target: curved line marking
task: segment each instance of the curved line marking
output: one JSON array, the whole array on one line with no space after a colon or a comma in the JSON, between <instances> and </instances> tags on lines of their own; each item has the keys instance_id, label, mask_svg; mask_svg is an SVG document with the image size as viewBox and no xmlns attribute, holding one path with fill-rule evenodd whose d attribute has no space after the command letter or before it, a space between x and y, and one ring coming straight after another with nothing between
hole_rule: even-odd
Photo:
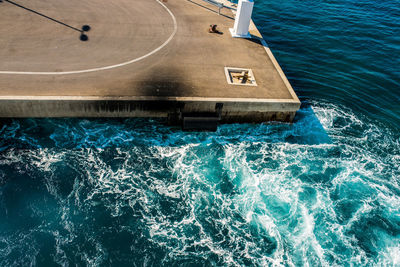
<instances>
[{"instance_id":1,"label":"curved line marking","mask_svg":"<svg viewBox=\"0 0 400 267\"><path fill-rule=\"evenodd\" d=\"M175 17L173 13L163 3L158 0L155 0L171 15L174 25L174 30L170 37L160 46L147 54L129 61L118 64L102 67L83 70L74 71L54 72L35 72L13 71L0 71L0 74L5 74L26 75L60 75L77 74L93 72L107 70L124 66L137 62L146 58L156 53L166 46L174 37L177 31L177 22Z\"/></svg>"}]
</instances>

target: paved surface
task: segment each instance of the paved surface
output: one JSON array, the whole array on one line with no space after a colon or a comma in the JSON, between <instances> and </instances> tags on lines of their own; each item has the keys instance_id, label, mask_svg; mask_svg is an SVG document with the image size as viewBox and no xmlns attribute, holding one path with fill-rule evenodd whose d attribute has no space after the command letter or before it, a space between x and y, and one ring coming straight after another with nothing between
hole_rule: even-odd
<instances>
[{"instance_id":1,"label":"paved surface","mask_svg":"<svg viewBox=\"0 0 400 267\"><path fill-rule=\"evenodd\" d=\"M217 15L217 8L198 0L169 0L165 4L166 8L155 0L115 0L111 1L99 0L14 0L18 4L78 29L85 25L90 25L91 29L87 34L90 40L84 42L79 39L81 33L75 30L5 1L0 3L0 96L56 96L123 97L189 97L273 99L298 101L289 88L263 46L258 41L232 38L228 30L234 23L232 11L224 9L222 17ZM251 68L255 76L258 86L254 87L227 85L224 66ZM217 24L223 35L211 34L207 32L209 24ZM62 74L66 72L77 72L86 70L90 72L70 74Z\"/></svg>"}]
</instances>

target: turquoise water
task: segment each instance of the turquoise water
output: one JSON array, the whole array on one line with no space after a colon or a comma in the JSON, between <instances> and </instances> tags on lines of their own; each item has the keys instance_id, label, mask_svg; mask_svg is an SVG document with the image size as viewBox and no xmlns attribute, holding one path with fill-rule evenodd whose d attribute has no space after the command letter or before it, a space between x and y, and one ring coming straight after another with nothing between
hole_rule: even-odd
<instances>
[{"instance_id":1,"label":"turquoise water","mask_svg":"<svg viewBox=\"0 0 400 267\"><path fill-rule=\"evenodd\" d=\"M138 119L118 120L48 119L2 120L0 130L0 266L85 266L222 266L245 266L293 265L297 266L400 265L400 75L399 71L400 39L400 3L396 1L260 1L256 3L255 20L304 104L294 124L222 125L216 133L183 133L178 129L165 126L159 121Z\"/></svg>"}]
</instances>

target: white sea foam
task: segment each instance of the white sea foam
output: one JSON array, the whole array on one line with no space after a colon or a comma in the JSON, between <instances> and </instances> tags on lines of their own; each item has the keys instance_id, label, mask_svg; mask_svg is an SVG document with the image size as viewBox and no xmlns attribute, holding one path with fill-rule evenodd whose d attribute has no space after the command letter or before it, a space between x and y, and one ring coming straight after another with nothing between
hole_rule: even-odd
<instances>
[{"instance_id":1,"label":"white sea foam","mask_svg":"<svg viewBox=\"0 0 400 267\"><path fill-rule=\"evenodd\" d=\"M84 239L88 250L80 251L76 256L91 267L106 264L111 249L101 238L102 219L119 221L120 225L113 225L115 231L125 231L133 236L140 227L142 242L146 242L166 252L158 262L167 265L180 260L194 258L206 261L212 259L216 265L244 266L249 265L297 266L302 265L314 266L369 265L373 264L390 265L400 264L395 222L400 220L399 174L399 143L387 129L381 128L345 109L329 104L318 104L311 110L304 110L304 118L292 126L282 125L236 125L224 126L216 133L185 134L169 132L148 137L139 130L130 132L116 127L116 137L109 140L95 140L96 135L106 136L101 126L88 132L86 137L76 135L79 142L90 142L89 146L81 145L71 149L44 148L34 149L7 149L1 155L0 164L21 172L39 174L49 194L55 198L60 208L59 218L51 231L55 241L55 261L63 266L72 262L68 252ZM0 255L1 259L23 246L13 237L0 236ZM69 167L74 175L69 191L65 195L59 184L63 177L59 170ZM317 123L307 124L307 117L316 115L331 141L327 142ZM382 226L369 228L364 224L375 217L383 218ZM138 139L143 139L143 144L113 148L112 144L120 144L122 140L136 143ZM103 215L99 219L90 211L99 209ZM313 137L302 138L309 130L313 133ZM60 144L64 142L61 136L53 136ZM369 249L367 241L380 249ZM135 252L136 246L132 240L130 250ZM38 253L32 241L32 255ZM148 254L145 262L155 261ZM45 230L48 225L42 224L39 229ZM365 240L363 234L369 234L370 240ZM82 127L91 128L86 121ZM25 238L34 238L28 233Z\"/></svg>"}]
</instances>

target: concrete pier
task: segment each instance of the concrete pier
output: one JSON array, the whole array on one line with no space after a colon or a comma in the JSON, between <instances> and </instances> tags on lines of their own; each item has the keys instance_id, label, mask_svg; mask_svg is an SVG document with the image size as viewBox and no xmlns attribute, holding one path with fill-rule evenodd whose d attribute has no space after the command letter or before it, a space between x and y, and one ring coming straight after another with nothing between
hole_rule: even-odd
<instances>
[{"instance_id":1,"label":"concrete pier","mask_svg":"<svg viewBox=\"0 0 400 267\"><path fill-rule=\"evenodd\" d=\"M250 29L251 39L232 38L229 29L234 25L234 15L230 9L222 9L219 16L217 7L200 0L171 0L160 2L156 0L116 0L112 1L98 0L79 1L27 0L3 1L0 5L0 117L165 117L172 123L181 123L185 117L217 118L221 122L239 122L292 121L300 106L300 102L273 55L252 22ZM247 72L242 72L240 85L229 84L225 67L240 68L252 71L252 77L247 77ZM217 24L222 34L208 32L209 24ZM254 80L254 85L245 83L246 78ZM89 25L90 31L81 30L83 25Z\"/></svg>"}]
</instances>

